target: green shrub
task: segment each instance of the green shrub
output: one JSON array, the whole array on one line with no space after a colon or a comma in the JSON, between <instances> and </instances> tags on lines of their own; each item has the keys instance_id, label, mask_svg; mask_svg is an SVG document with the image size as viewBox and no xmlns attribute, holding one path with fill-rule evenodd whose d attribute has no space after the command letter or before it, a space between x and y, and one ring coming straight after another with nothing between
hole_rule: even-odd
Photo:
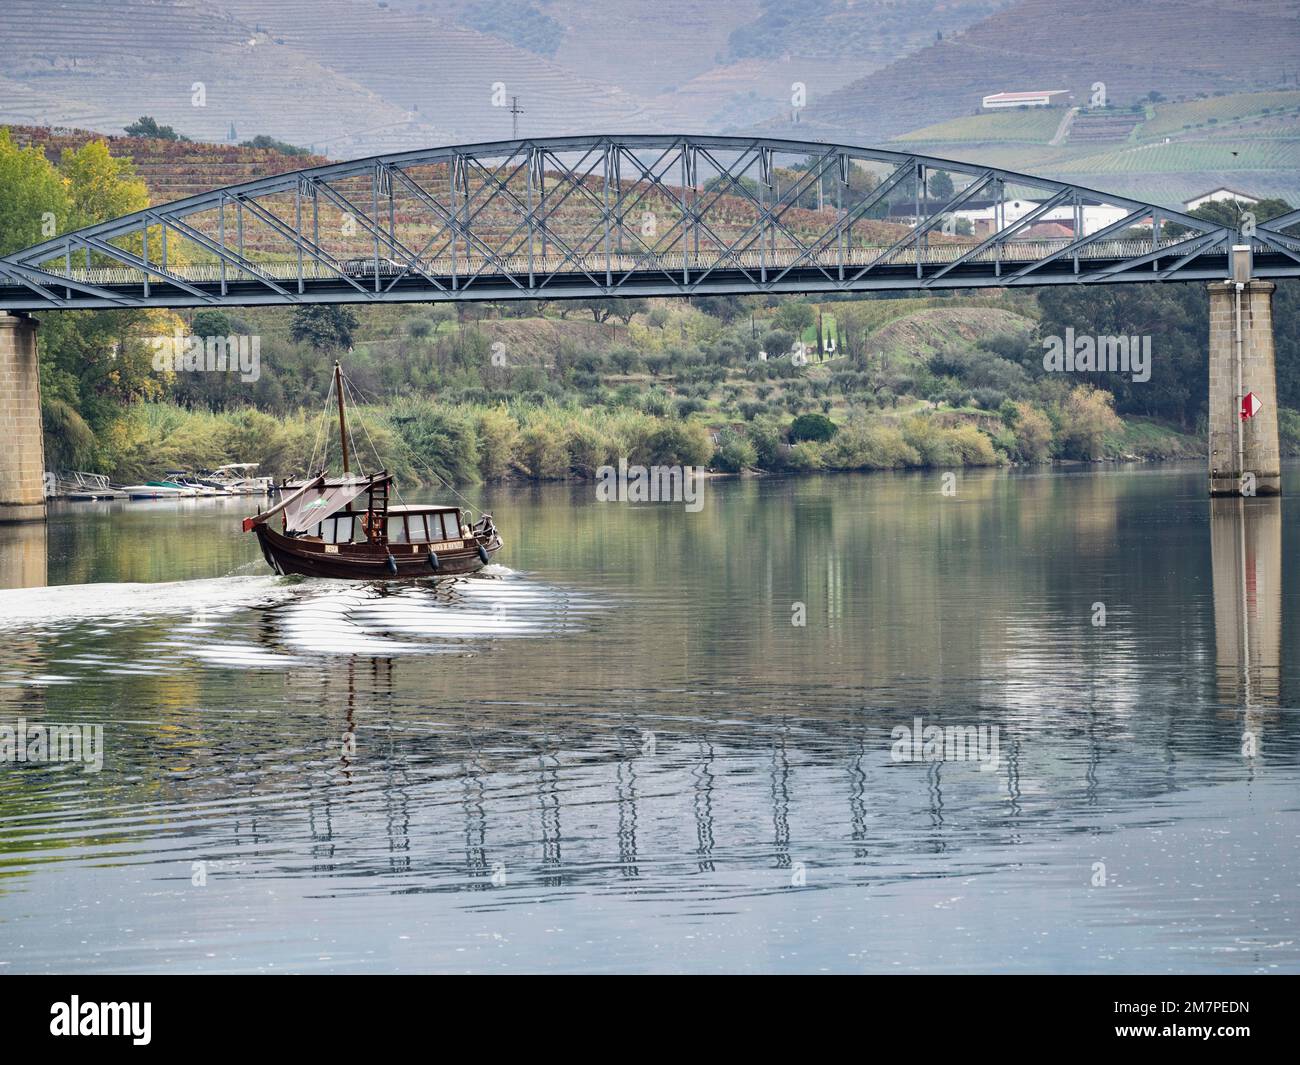
<instances>
[{"instance_id":1,"label":"green shrub","mask_svg":"<svg viewBox=\"0 0 1300 1065\"><path fill-rule=\"evenodd\" d=\"M783 434L779 425L772 419L765 417L754 421L746 428L747 435L756 452L758 466L763 469L773 471L783 468L785 463L785 454L783 450Z\"/></svg>"},{"instance_id":2,"label":"green shrub","mask_svg":"<svg viewBox=\"0 0 1300 1065\"><path fill-rule=\"evenodd\" d=\"M826 463L833 468L848 470L906 468L920 465L920 455L905 439L900 429L894 425L869 423L864 419L855 419L844 426L831 444Z\"/></svg>"},{"instance_id":3,"label":"green shrub","mask_svg":"<svg viewBox=\"0 0 1300 1065\"><path fill-rule=\"evenodd\" d=\"M609 439L595 426L583 420L573 420L567 426L565 443L570 471L588 478L594 477L597 469L601 466L613 464L614 457Z\"/></svg>"},{"instance_id":4,"label":"green shrub","mask_svg":"<svg viewBox=\"0 0 1300 1065\"><path fill-rule=\"evenodd\" d=\"M747 437L737 433L727 433L713 455L711 465L715 468L726 472L737 473L754 466L757 461L757 451Z\"/></svg>"},{"instance_id":5,"label":"green shrub","mask_svg":"<svg viewBox=\"0 0 1300 1065\"><path fill-rule=\"evenodd\" d=\"M649 464L662 465L704 465L712 455L713 447L706 428L697 422L669 422L655 429L648 440Z\"/></svg>"},{"instance_id":6,"label":"green shrub","mask_svg":"<svg viewBox=\"0 0 1300 1065\"><path fill-rule=\"evenodd\" d=\"M802 441L792 446L788 458L788 465L790 469L800 472L811 472L825 468L824 444L813 441Z\"/></svg>"},{"instance_id":7,"label":"green shrub","mask_svg":"<svg viewBox=\"0 0 1300 1065\"><path fill-rule=\"evenodd\" d=\"M439 480L455 483L471 483L477 480L479 456L474 424L462 411L437 407L431 401L421 398L408 398L397 401L387 413L387 424L406 445L419 474L423 479L433 472Z\"/></svg>"},{"instance_id":8,"label":"green shrub","mask_svg":"<svg viewBox=\"0 0 1300 1065\"><path fill-rule=\"evenodd\" d=\"M551 426L537 422L527 427L522 434L519 452L525 468L531 477L538 480L562 480L567 478L569 473L569 454L564 442Z\"/></svg>"},{"instance_id":9,"label":"green shrub","mask_svg":"<svg viewBox=\"0 0 1300 1065\"><path fill-rule=\"evenodd\" d=\"M794 419L790 429L790 439L793 444L802 441L827 442L835 436L838 427L827 417L822 414L811 413L801 415Z\"/></svg>"},{"instance_id":10,"label":"green shrub","mask_svg":"<svg viewBox=\"0 0 1300 1065\"><path fill-rule=\"evenodd\" d=\"M957 454L944 430L927 415L911 415L902 421L902 430L905 441L919 454L919 464L928 467L951 466L957 463Z\"/></svg>"},{"instance_id":11,"label":"green shrub","mask_svg":"<svg viewBox=\"0 0 1300 1065\"><path fill-rule=\"evenodd\" d=\"M990 438L975 425L967 424L946 430L950 443L964 465L981 466L996 465L998 460Z\"/></svg>"},{"instance_id":12,"label":"green shrub","mask_svg":"<svg viewBox=\"0 0 1300 1065\"><path fill-rule=\"evenodd\" d=\"M519 442L520 434L518 425L506 409L498 407L479 412L477 423L478 457L479 474L485 480L491 481L503 479L510 471Z\"/></svg>"}]
</instances>

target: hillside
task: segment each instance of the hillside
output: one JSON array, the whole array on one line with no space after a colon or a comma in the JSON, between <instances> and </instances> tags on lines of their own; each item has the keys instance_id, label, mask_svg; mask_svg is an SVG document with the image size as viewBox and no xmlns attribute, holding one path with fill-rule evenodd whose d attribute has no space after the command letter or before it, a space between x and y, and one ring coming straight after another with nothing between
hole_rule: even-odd
<instances>
[{"instance_id":1,"label":"hillside","mask_svg":"<svg viewBox=\"0 0 1300 1065\"><path fill-rule=\"evenodd\" d=\"M520 100L519 132L536 135L605 131L768 132L868 144L893 136L909 149L1055 176L1172 206L1219 183L1300 201L1295 145L1300 132L1300 0L1256 0L1226 6L1205 0L1154 0L1141 6L1106 0L1082 7L1055 0L744 0L722 6L672 0L650 7L620 0L593 7L573 0L281 0L68 0L53 7L30 0L8 0L0 27L0 123L86 128L113 135L144 113L196 140L232 144L263 133L337 160L381 151L509 137L511 98ZM1086 106L1097 82L1104 82L1109 108L1085 107L1065 123L1063 110L977 113L985 93L1031 87L1065 88ZM215 179L214 171L175 185L177 194ZM145 40L169 62L148 61L138 44ZM808 104L795 115L790 95L799 86Z\"/></svg>"},{"instance_id":2,"label":"hillside","mask_svg":"<svg viewBox=\"0 0 1300 1065\"><path fill-rule=\"evenodd\" d=\"M93 139L104 140L113 158L131 158L136 173L147 185L153 204L170 202L217 188L327 162L323 157L291 155L276 150L122 136L104 137L86 130L18 126L8 128L15 143L21 146L41 146L51 161L57 163L63 151L76 149Z\"/></svg>"},{"instance_id":3,"label":"hillside","mask_svg":"<svg viewBox=\"0 0 1300 1065\"><path fill-rule=\"evenodd\" d=\"M285 47L263 30L236 18L227 7L202 0L65 0L56 7L33 0L6 0L0 27L3 77L28 91L12 101L7 91L0 99L0 122L85 127L114 134L145 113L195 139L227 141L233 123L239 140L263 133L297 144L316 145L334 156L356 154L360 148L444 141L447 129L407 113L407 103L392 101L300 51Z\"/></svg>"},{"instance_id":4,"label":"hillside","mask_svg":"<svg viewBox=\"0 0 1300 1065\"><path fill-rule=\"evenodd\" d=\"M1294 87L1300 63L1300 0L1269 0L1229 6L1204 0L1152 0L1138 5L1124 0L1094 0L1086 6L1057 0L1022 1L862 78L810 105L800 124L803 133L858 142L874 142L979 109L982 96L993 92L1043 88L1070 90L1080 104L1089 101L1094 83L1103 82L1110 103L1127 105L1155 90L1170 98L1220 91L1237 92ZM789 122L775 119L764 128L790 131Z\"/></svg>"},{"instance_id":5,"label":"hillside","mask_svg":"<svg viewBox=\"0 0 1300 1065\"><path fill-rule=\"evenodd\" d=\"M1009 0L803 0L780 4L765 0L706 5L694 0L667 0L652 6L617 0L594 6L573 0L280 0L68 0L57 5L8 0L0 26L0 122L84 127L111 133L145 113L195 139L226 141L233 123L240 140L261 132L341 159L379 151L505 137L511 132L510 96L521 97L521 131L539 135L601 130L641 132L670 129L723 132L787 111L795 82L815 101L933 39L935 33L954 33L1005 5ZM196 81L207 89L203 107L190 101Z\"/></svg>"},{"instance_id":6,"label":"hillside","mask_svg":"<svg viewBox=\"0 0 1300 1065\"><path fill-rule=\"evenodd\" d=\"M897 137L893 143L906 150L1022 170L1175 207L1194 196L1224 185L1262 197L1277 197L1300 203L1300 90L1233 94L1180 101L1149 102L1139 107L1068 114L1063 108L1018 110L967 116L930 125ZM1082 136L1089 118L1111 118L1115 136L1098 137L1095 124Z\"/></svg>"}]
</instances>

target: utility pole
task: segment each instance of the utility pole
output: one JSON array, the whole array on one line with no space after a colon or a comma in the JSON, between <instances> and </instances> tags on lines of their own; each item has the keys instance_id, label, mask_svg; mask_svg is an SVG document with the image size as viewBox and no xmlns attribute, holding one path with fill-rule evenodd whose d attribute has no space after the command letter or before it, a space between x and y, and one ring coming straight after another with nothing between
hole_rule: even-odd
<instances>
[{"instance_id":1,"label":"utility pole","mask_svg":"<svg viewBox=\"0 0 1300 1065\"><path fill-rule=\"evenodd\" d=\"M512 96L510 112L512 116L512 139L518 140L518 116L525 112L519 106L519 96Z\"/></svg>"}]
</instances>

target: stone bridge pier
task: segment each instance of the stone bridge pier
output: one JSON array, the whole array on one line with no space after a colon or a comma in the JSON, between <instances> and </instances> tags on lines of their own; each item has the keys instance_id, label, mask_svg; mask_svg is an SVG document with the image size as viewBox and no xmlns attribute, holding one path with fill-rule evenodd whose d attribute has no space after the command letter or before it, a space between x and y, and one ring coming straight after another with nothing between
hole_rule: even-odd
<instances>
[{"instance_id":1,"label":"stone bridge pier","mask_svg":"<svg viewBox=\"0 0 1300 1065\"><path fill-rule=\"evenodd\" d=\"M37 322L26 315L0 313L0 523L44 520L46 516L42 425L36 340Z\"/></svg>"},{"instance_id":2,"label":"stone bridge pier","mask_svg":"<svg viewBox=\"0 0 1300 1065\"><path fill-rule=\"evenodd\" d=\"M1233 278L1209 284L1209 470L1211 495L1280 495L1280 456L1272 304L1275 284L1251 277L1251 248L1238 245L1232 252ZM1244 397L1251 394L1258 399L1258 411L1248 418L1242 418Z\"/></svg>"}]
</instances>

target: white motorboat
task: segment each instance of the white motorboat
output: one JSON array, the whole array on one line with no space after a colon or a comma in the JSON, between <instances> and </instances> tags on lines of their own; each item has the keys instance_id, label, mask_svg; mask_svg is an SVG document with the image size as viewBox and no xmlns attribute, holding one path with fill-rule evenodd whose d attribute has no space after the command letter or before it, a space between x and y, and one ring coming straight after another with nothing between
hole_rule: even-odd
<instances>
[{"instance_id":1,"label":"white motorboat","mask_svg":"<svg viewBox=\"0 0 1300 1065\"><path fill-rule=\"evenodd\" d=\"M269 495L274 485L272 477L256 476L255 472L260 466L256 463L231 463L219 467L206 478L232 492L241 495Z\"/></svg>"}]
</instances>

